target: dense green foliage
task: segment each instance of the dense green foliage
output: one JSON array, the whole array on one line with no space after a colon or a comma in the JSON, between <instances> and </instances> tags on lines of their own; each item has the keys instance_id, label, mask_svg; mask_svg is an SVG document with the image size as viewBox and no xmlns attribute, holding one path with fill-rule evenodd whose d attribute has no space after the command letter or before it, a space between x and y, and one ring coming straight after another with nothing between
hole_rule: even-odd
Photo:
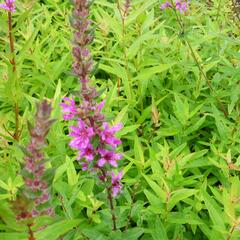
<instances>
[{"instance_id":1,"label":"dense green foliage","mask_svg":"<svg viewBox=\"0 0 240 240\"><path fill-rule=\"evenodd\" d=\"M52 116L56 120L48 136L48 145L45 152L50 161L47 167L54 170L52 185L52 200L57 216L37 218L34 227L36 240L54 240L64 236L64 240L90 239L163 240L205 240L235 240L240 239L240 130L240 60L239 43L240 23L232 9L230 0L191 1L190 11L177 17L171 9L160 11L160 0L132 0L130 11L126 19L122 21L116 2L112 0L95 0L91 8L91 16L95 25L95 40L91 47L95 65L92 81L103 93L100 98L107 99L104 111L113 123L123 122L124 127L118 134L123 143L119 150L124 157L120 167L124 172L122 194L115 199L118 231L111 232L111 215L101 186L95 184L93 179L79 169L75 154L68 146L67 123L63 121L60 106L61 98L79 89L78 82L71 73L71 43L72 35L69 20L71 6L68 0L48 0L36 1L25 0L17 2L17 11L13 14L17 69L17 77L12 77L7 32L7 14L2 10L0 14L0 210L0 240L29 239L26 224L17 222L8 202L14 200L23 183L20 170L24 154L19 146L26 146L29 141L27 120L32 121L36 102L46 97L52 102L53 110ZM16 99L19 103L22 132L19 143L13 140L6 130L14 132L14 116L13 106ZM42 230L38 230L41 225L48 225ZM184 24L181 28L179 21Z\"/></svg>"}]
</instances>

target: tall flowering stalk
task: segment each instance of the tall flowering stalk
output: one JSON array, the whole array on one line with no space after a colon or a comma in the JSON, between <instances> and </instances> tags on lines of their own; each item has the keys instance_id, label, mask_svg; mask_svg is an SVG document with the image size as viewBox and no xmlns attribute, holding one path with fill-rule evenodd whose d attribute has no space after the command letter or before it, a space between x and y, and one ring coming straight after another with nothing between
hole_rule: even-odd
<instances>
[{"instance_id":1,"label":"tall flowering stalk","mask_svg":"<svg viewBox=\"0 0 240 240\"><path fill-rule=\"evenodd\" d=\"M14 55L15 54L14 45L14 41L12 25L12 13L16 11L16 9L15 0L4 0L6 1L2 4L0 4L0 7L8 12L8 35L9 39L10 51L12 56L10 60L10 62L12 66L12 71L14 75L16 72L16 63ZM11 135L14 139L18 141L20 136L21 131L19 129L19 107L17 99L16 99L14 104L15 120L15 130L14 134L11 134ZM16 85L16 82L15 83Z\"/></svg>"},{"instance_id":2,"label":"tall flowering stalk","mask_svg":"<svg viewBox=\"0 0 240 240\"><path fill-rule=\"evenodd\" d=\"M42 150L45 146L45 139L47 135L54 120L50 119L51 107L46 100L37 105L37 112L35 118L35 126L33 127L29 125L29 130L31 138L30 142L27 148L27 155L25 158L25 174L24 172L25 177L24 179L26 187L24 192L26 196L34 201L33 208L30 214L34 217L41 215L51 215L53 212L52 208L46 208L47 203L50 199L49 188L47 181L44 179L46 174L46 170L44 164L46 160Z\"/></svg>"},{"instance_id":3,"label":"tall flowering stalk","mask_svg":"<svg viewBox=\"0 0 240 240\"><path fill-rule=\"evenodd\" d=\"M74 9L73 12L73 17L71 22L74 29L74 36L72 53L74 61L73 64L73 72L79 79L81 86L81 90L78 97L80 98L80 104L77 105L74 98L64 98L64 102L61 104L64 120L76 120L76 124L70 126L70 135L72 139L69 144L71 148L77 151L77 159L81 165L83 172L87 170L96 174L105 187L107 192L112 216L113 230L117 230L116 221L116 217L114 211L114 207L113 198L118 195L122 187L120 183L122 176L122 172L117 172L118 162L122 156L116 152L116 147L122 142L114 136L117 131L121 129L122 125L120 124L111 127L107 121L106 123L104 114L101 112L104 105L105 101L97 102L98 95L96 89L89 84L90 80L89 76L92 70L93 62L88 45L93 41L93 32L91 28L91 22L88 20L90 3L88 0L73 0Z\"/></svg>"},{"instance_id":4,"label":"tall flowering stalk","mask_svg":"<svg viewBox=\"0 0 240 240\"><path fill-rule=\"evenodd\" d=\"M46 100L37 105L37 110L35 118L35 125L34 127L29 124L29 131L31 139L29 144L24 151L26 155L24 159L25 161L25 165L22 173L24 178L25 186L16 201L12 203L14 211L16 212L16 218L22 221L26 221L29 228L29 235L31 240L35 239L31 230L31 227L33 223L33 218L44 215L53 215L53 210L50 206L50 199L49 186L46 179L47 172L44 165L45 165L46 160L43 153L43 149L45 146L45 139L49 131L51 126L54 121L50 119L51 107Z\"/></svg>"},{"instance_id":5,"label":"tall flowering stalk","mask_svg":"<svg viewBox=\"0 0 240 240\"><path fill-rule=\"evenodd\" d=\"M178 24L181 30L181 33L184 34L185 32L185 27L181 15L187 11L188 11L190 1L182 0L169 0L162 4L160 8L163 10L170 8L172 9L174 13ZM184 38L183 41L187 46L188 47L195 62L201 74L205 80L211 92L216 93L215 89L213 88L211 82L208 78L202 65L199 61L196 55L190 42L187 38ZM228 117L228 113L226 110L224 105L218 96L215 97L221 110L225 116L226 117ZM179 11L182 14L178 14Z\"/></svg>"}]
</instances>

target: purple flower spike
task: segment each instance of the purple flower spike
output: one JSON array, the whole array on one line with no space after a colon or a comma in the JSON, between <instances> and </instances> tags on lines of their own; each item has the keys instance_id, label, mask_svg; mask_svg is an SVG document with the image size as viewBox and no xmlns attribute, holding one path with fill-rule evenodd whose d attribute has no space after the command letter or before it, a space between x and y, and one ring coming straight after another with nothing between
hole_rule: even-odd
<instances>
[{"instance_id":1,"label":"purple flower spike","mask_svg":"<svg viewBox=\"0 0 240 240\"><path fill-rule=\"evenodd\" d=\"M106 163L108 163L112 166L114 167L118 167L118 165L116 161L121 159L122 157L122 155L117 153L115 153L112 151L111 151L104 149L98 149L98 153L102 156L101 157L98 161L98 165L99 167L103 167Z\"/></svg>"},{"instance_id":2,"label":"purple flower spike","mask_svg":"<svg viewBox=\"0 0 240 240\"><path fill-rule=\"evenodd\" d=\"M116 148L122 142L114 135L122 128L122 124L118 124L111 127L106 120L106 116L102 112L106 100L99 102L98 98L100 94L95 87L90 85L91 73L93 66L93 61L88 45L92 42L94 35L91 28L92 22L88 19L89 15L89 7L92 1L88 0L73 0L74 9L73 10L73 17L71 22L74 36L72 52L73 58L73 64L72 66L73 72L78 78L81 85L80 91L78 95L79 104L71 98L65 98L61 104L64 120L76 120L76 122L70 126L70 132L69 134L72 138L69 144L70 147L77 150L77 159L81 167L82 171L87 171L98 176L98 179L103 183L107 190L108 198L110 202L110 206L113 206L113 197L119 193L122 187L119 182L123 174L111 175L112 169L116 169L118 166L118 161L122 158L121 154L117 153ZM126 0L123 14L125 18L128 13L130 5L130 1ZM115 223L115 216L112 210L112 219ZM30 161L28 167L31 171L32 167L31 162ZM116 230L116 222L114 225L114 229Z\"/></svg>"},{"instance_id":3,"label":"purple flower spike","mask_svg":"<svg viewBox=\"0 0 240 240\"><path fill-rule=\"evenodd\" d=\"M48 206L51 208L50 184L46 178L46 170L45 165L46 159L44 155L43 150L46 144L46 137L54 121L50 119L50 115L52 109L49 103L45 100L37 105L37 110L35 118L35 122L34 127L29 123L30 142L24 151L27 155L24 157L25 163L25 168L24 166L23 176L25 183L25 185L22 190L22 194L18 196L13 204L13 208L16 213L17 220L21 220L48 214L47 208ZM30 205L25 209L17 203L28 200Z\"/></svg>"},{"instance_id":4,"label":"purple flower spike","mask_svg":"<svg viewBox=\"0 0 240 240\"><path fill-rule=\"evenodd\" d=\"M167 1L161 5L161 9L164 10L173 6L171 4L169 1Z\"/></svg>"},{"instance_id":5,"label":"purple flower spike","mask_svg":"<svg viewBox=\"0 0 240 240\"><path fill-rule=\"evenodd\" d=\"M113 172L112 175L112 181L111 179L112 187L112 193L115 198L118 195L122 188L122 184L121 186L120 181L122 179L123 173L121 172L119 172L116 176Z\"/></svg>"},{"instance_id":6,"label":"purple flower spike","mask_svg":"<svg viewBox=\"0 0 240 240\"><path fill-rule=\"evenodd\" d=\"M5 3L4 4L0 4L0 8L4 9L11 12L15 12L16 11L15 0L5 0Z\"/></svg>"}]
</instances>

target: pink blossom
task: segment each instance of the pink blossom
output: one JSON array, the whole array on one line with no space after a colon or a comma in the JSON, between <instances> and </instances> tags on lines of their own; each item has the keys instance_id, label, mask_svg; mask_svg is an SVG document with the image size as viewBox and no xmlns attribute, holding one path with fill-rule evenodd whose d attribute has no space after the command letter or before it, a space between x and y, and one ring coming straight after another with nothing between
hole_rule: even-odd
<instances>
[{"instance_id":1,"label":"pink blossom","mask_svg":"<svg viewBox=\"0 0 240 240\"><path fill-rule=\"evenodd\" d=\"M38 212L35 208L31 210L33 211L31 212L32 216L33 217L37 217L39 214L39 210Z\"/></svg>"},{"instance_id":2,"label":"pink blossom","mask_svg":"<svg viewBox=\"0 0 240 240\"><path fill-rule=\"evenodd\" d=\"M92 161L94 158L94 149L92 145L90 143L87 147L81 150L77 159L78 160L82 159L83 158L84 158L88 161Z\"/></svg>"},{"instance_id":3,"label":"pink blossom","mask_svg":"<svg viewBox=\"0 0 240 240\"><path fill-rule=\"evenodd\" d=\"M44 203L48 201L50 196L49 195L48 193L43 193L41 196L35 199L35 204L39 205Z\"/></svg>"},{"instance_id":4,"label":"pink blossom","mask_svg":"<svg viewBox=\"0 0 240 240\"><path fill-rule=\"evenodd\" d=\"M122 185L120 183L121 178L122 180L123 173L121 172L119 172L116 176L113 172L112 175L112 181L111 179L112 187L112 193L115 198L121 190L122 189Z\"/></svg>"},{"instance_id":5,"label":"pink blossom","mask_svg":"<svg viewBox=\"0 0 240 240\"><path fill-rule=\"evenodd\" d=\"M187 2L183 0L176 0L176 6L175 4L176 10L177 10L181 13L183 13L187 11L188 9L188 2Z\"/></svg>"},{"instance_id":6,"label":"pink blossom","mask_svg":"<svg viewBox=\"0 0 240 240\"><path fill-rule=\"evenodd\" d=\"M168 8L172 7L171 3L168 1L167 1L161 5L161 9L164 10L167 8Z\"/></svg>"},{"instance_id":7,"label":"pink blossom","mask_svg":"<svg viewBox=\"0 0 240 240\"><path fill-rule=\"evenodd\" d=\"M112 151L111 151L104 149L98 149L98 153L102 156L101 157L98 161L98 165L99 167L103 167L106 163L108 163L114 167L117 167L118 166L116 161L121 159L122 157L122 155L121 154L115 153Z\"/></svg>"},{"instance_id":8,"label":"pink blossom","mask_svg":"<svg viewBox=\"0 0 240 240\"><path fill-rule=\"evenodd\" d=\"M42 214L45 215L51 216L55 213L54 212L52 208L48 208L44 210Z\"/></svg>"},{"instance_id":9,"label":"pink blossom","mask_svg":"<svg viewBox=\"0 0 240 240\"><path fill-rule=\"evenodd\" d=\"M70 142L70 147L80 150L80 151L86 148L90 143L91 139L94 135L94 131L92 127L88 127L85 123L85 122L80 119L78 119L78 127L74 126L70 126L70 127L72 130L69 135L75 138Z\"/></svg>"},{"instance_id":10,"label":"pink blossom","mask_svg":"<svg viewBox=\"0 0 240 240\"><path fill-rule=\"evenodd\" d=\"M65 101L59 105L62 107L63 116L64 120L70 120L74 118L77 114L77 110L76 105L74 100L67 97L66 96L63 100Z\"/></svg>"},{"instance_id":11,"label":"pink blossom","mask_svg":"<svg viewBox=\"0 0 240 240\"><path fill-rule=\"evenodd\" d=\"M102 142L108 144L113 147L115 147L120 144L121 144L121 141L118 139L114 137L114 134L122 128L122 124L118 124L110 128L109 124L106 122L102 123L103 129L104 130L100 131L99 135Z\"/></svg>"},{"instance_id":12,"label":"pink blossom","mask_svg":"<svg viewBox=\"0 0 240 240\"><path fill-rule=\"evenodd\" d=\"M0 4L0 8L4 9L11 12L15 12L16 11L15 0L5 0L5 3L4 4Z\"/></svg>"},{"instance_id":13,"label":"pink blossom","mask_svg":"<svg viewBox=\"0 0 240 240\"><path fill-rule=\"evenodd\" d=\"M181 14L187 11L188 9L188 1L184 0L176 0L175 2L175 6L174 6L176 10L180 12ZM168 1L167 1L161 5L161 9L164 10L168 8L172 8L172 4Z\"/></svg>"}]
</instances>

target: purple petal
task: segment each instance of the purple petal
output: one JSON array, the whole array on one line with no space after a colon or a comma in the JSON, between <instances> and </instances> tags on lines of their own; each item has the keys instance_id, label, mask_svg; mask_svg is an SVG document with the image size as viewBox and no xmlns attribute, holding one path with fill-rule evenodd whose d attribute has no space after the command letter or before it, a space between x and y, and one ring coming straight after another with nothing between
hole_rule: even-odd
<instances>
[{"instance_id":1,"label":"purple petal","mask_svg":"<svg viewBox=\"0 0 240 240\"><path fill-rule=\"evenodd\" d=\"M120 129L124 126L120 123L116 125L111 128L111 132L114 133L115 133L120 130Z\"/></svg>"},{"instance_id":2,"label":"purple petal","mask_svg":"<svg viewBox=\"0 0 240 240\"><path fill-rule=\"evenodd\" d=\"M109 124L107 122L103 122L103 124L102 125L104 130L108 130L109 128Z\"/></svg>"},{"instance_id":3,"label":"purple petal","mask_svg":"<svg viewBox=\"0 0 240 240\"><path fill-rule=\"evenodd\" d=\"M100 158L98 161L98 166L101 167L105 165L106 161L104 158Z\"/></svg>"},{"instance_id":4,"label":"purple petal","mask_svg":"<svg viewBox=\"0 0 240 240\"><path fill-rule=\"evenodd\" d=\"M116 160L113 159L108 162L114 167L118 167L118 165L116 161Z\"/></svg>"},{"instance_id":5,"label":"purple petal","mask_svg":"<svg viewBox=\"0 0 240 240\"><path fill-rule=\"evenodd\" d=\"M101 111L105 104L106 100L103 100L103 101L99 103L96 107L99 111Z\"/></svg>"}]
</instances>

